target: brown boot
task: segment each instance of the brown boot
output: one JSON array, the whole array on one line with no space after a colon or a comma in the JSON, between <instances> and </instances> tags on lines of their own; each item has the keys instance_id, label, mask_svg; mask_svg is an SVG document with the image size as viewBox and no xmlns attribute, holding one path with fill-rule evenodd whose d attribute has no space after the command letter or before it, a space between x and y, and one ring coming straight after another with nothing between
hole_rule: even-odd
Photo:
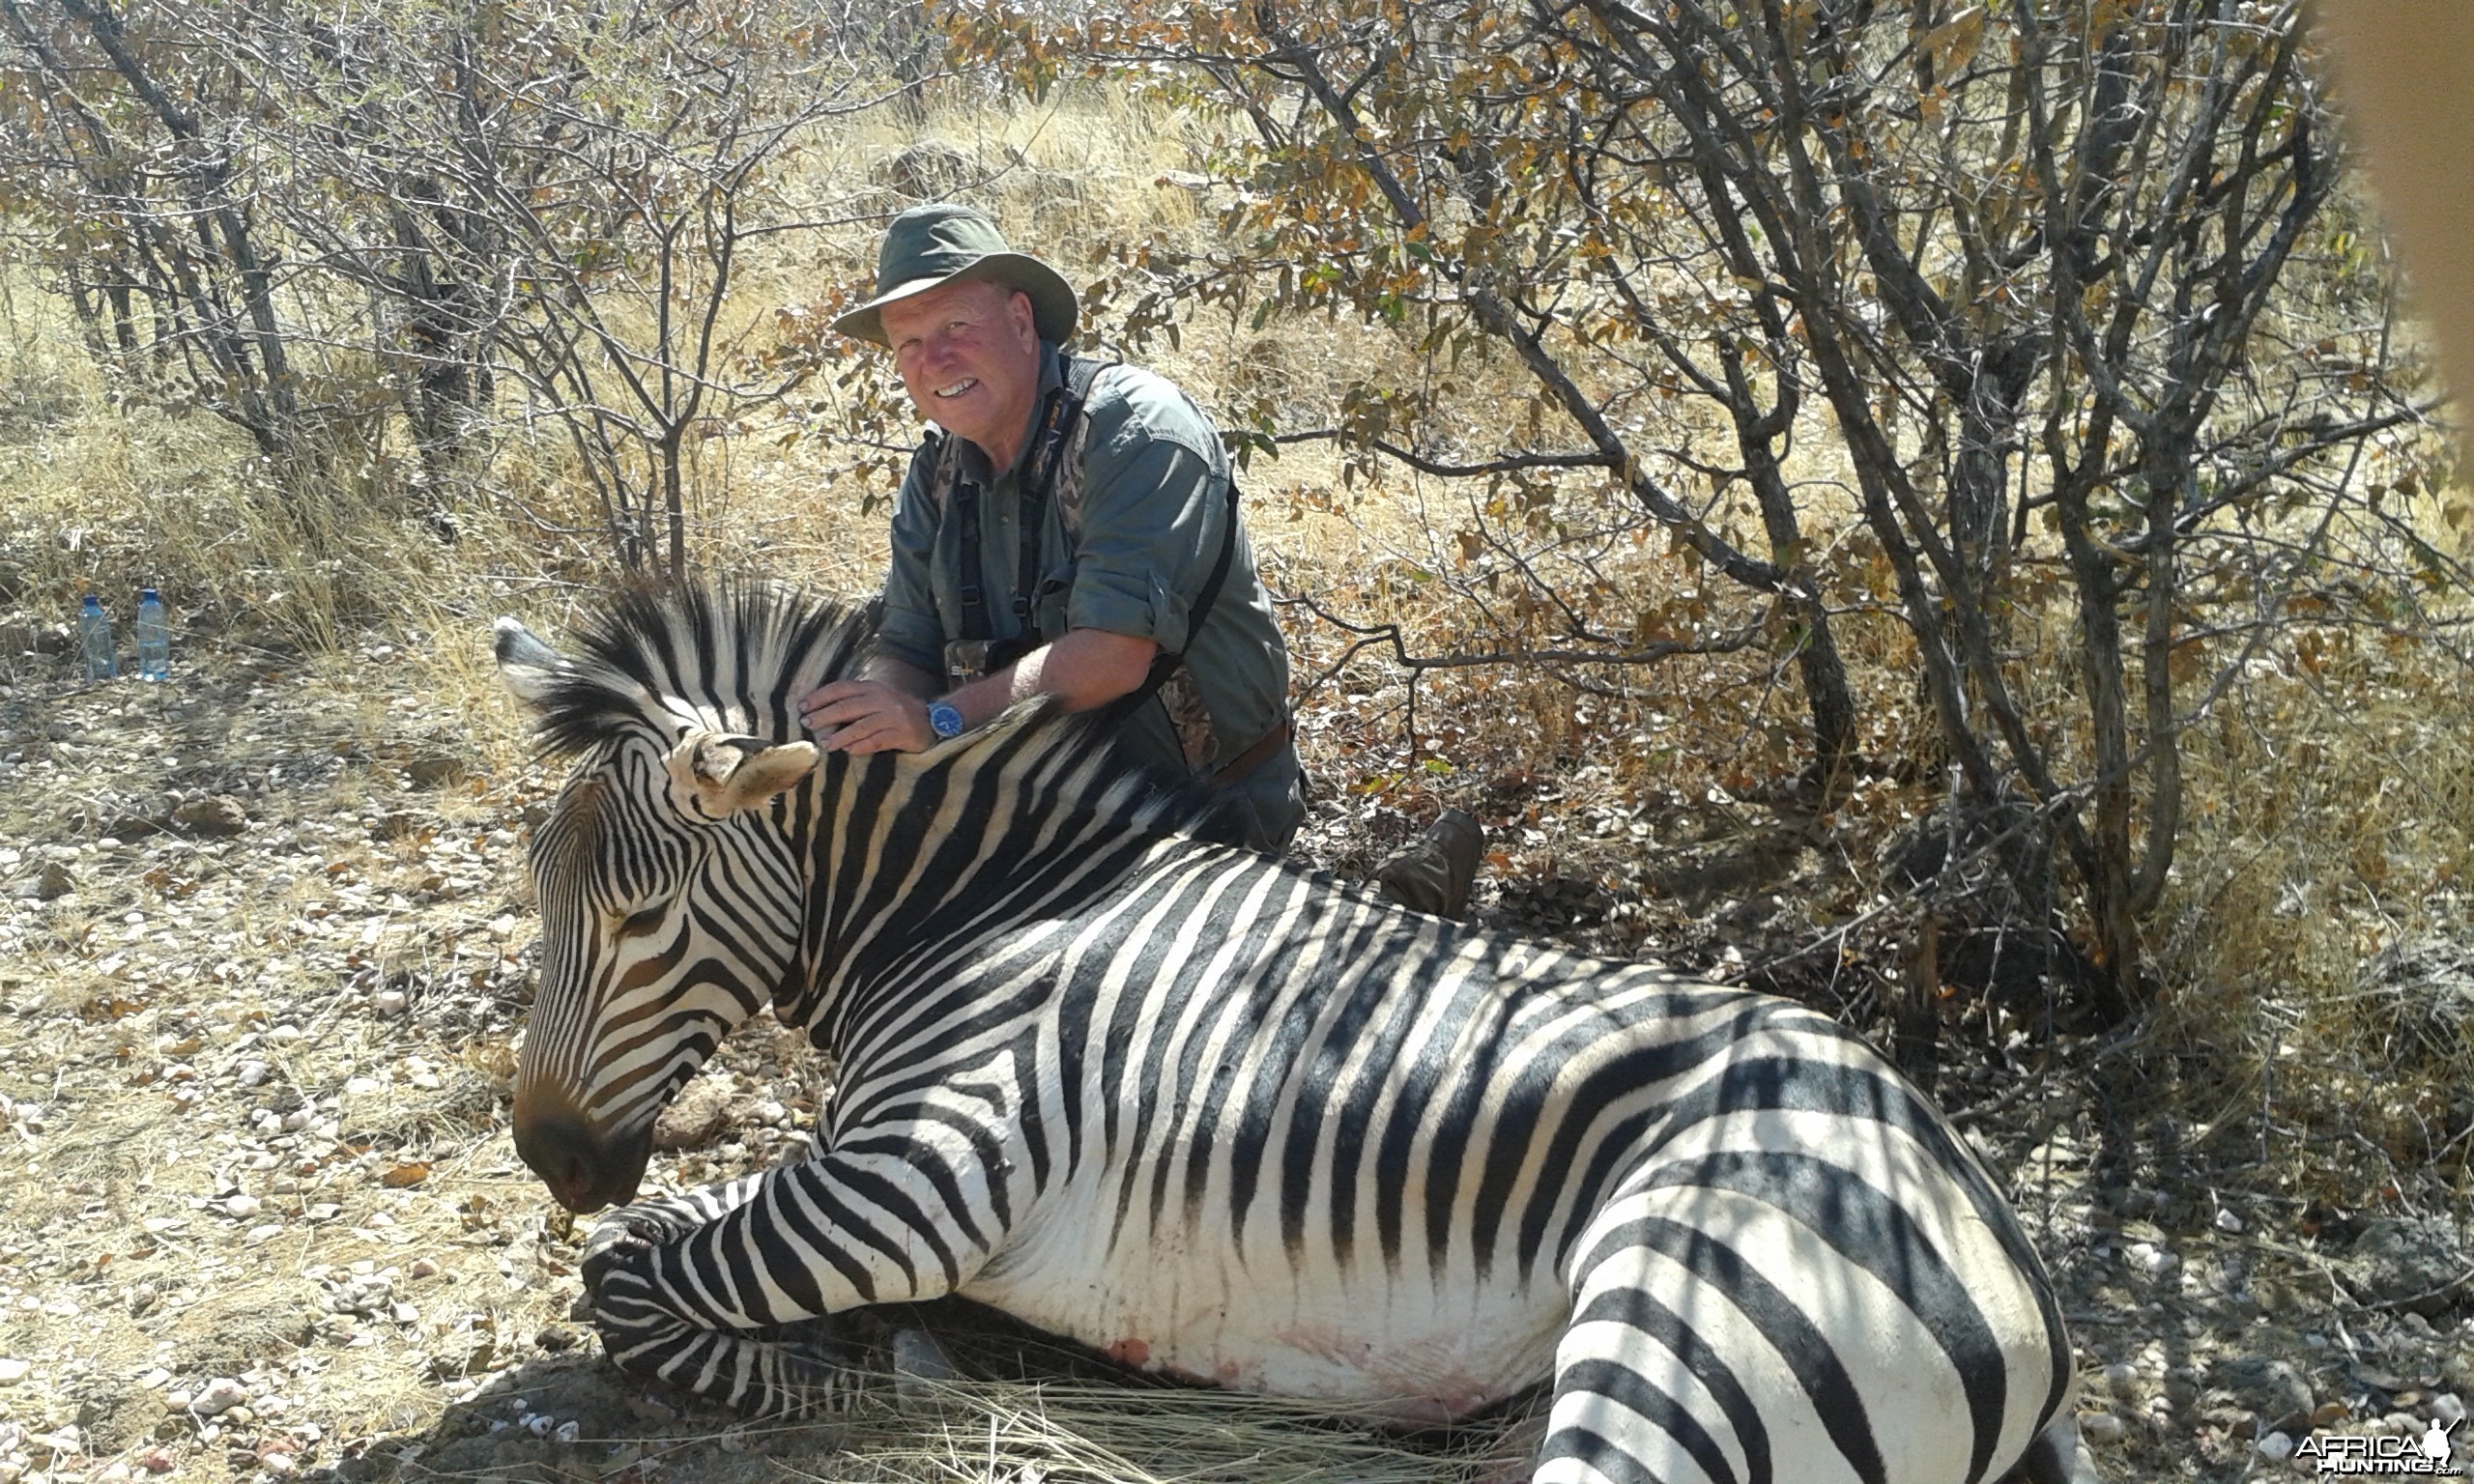
<instances>
[{"instance_id":1,"label":"brown boot","mask_svg":"<svg viewBox=\"0 0 2474 1484\"><path fill-rule=\"evenodd\" d=\"M1463 917L1476 869L1483 853L1483 832L1478 820L1466 811L1448 809L1415 840L1385 860L1377 869L1374 877L1388 897L1417 911L1455 920Z\"/></svg>"}]
</instances>

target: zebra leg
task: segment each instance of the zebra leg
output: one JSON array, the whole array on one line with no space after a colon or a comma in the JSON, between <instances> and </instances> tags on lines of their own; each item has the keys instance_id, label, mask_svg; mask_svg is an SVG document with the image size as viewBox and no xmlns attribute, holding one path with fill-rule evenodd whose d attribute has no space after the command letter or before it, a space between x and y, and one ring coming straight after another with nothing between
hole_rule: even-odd
<instances>
[{"instance_id":1,"label":"zebra leg","mask_svg":"<svg viewBox=\"0 0 2474 1484\"><path fill-rule=\"evenodd\" d=\"M1583 1234L1568 1269L1572 1316L1557 1348L1555 1387L1533 1484L1835 1484L1886 1479L1902 1484L1960 1484L2004 1463L2002 1431L2017 1430L2008 1447L2024 1450L2030 1419L2003 1402L1990 1418L1971 1409L1971 1385L1906 1298L1852 1261L1821 1231L1765 1199L1720 1187L1653 1184L1619 1194ZM1999 1344L1970 1356L1979 1370L2007 1371L2014 1361Z\"/></svg>"},{"instance_id":2,"label":"zebra leg","mask_svg":"<svg viewBox=\"0 0 2474 1484\"><path fill-rule=\"evenodd\" d=\"M659 1379L722 1405L759 1415L796 1415L828 1407L842 1388L848 1368L846 1356L813 1321L798 1326L796 1339L712 1329L671 1311L650 1277L650 1258L657 1247L683 1238L746 1202L756 1192L757 1176L671 1197L618 1208L595 1226L580 1269L587 1296L608 1357L623 1371Z\"/></svg>"}]
</instances>

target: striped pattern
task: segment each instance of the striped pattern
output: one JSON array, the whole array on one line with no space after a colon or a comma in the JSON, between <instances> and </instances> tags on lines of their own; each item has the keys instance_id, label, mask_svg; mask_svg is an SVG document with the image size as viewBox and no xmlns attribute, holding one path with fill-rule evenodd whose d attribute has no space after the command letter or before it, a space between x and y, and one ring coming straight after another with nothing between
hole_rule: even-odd
<instances>
[{"instance_id":1,"label":"striped pattern","mask_svg":"<svg viewBox=\"0 0 2474 1484\"><path fill-rule=\"evenodd\" d=\"M1199 839L1194 799L1119 764L1086 727L1034 708L920 756L832 757L760 795L726 790L791 728L788 700L850 664L864 627L843 612L752 591L630 598L561 660L502 636L502 662L577 769L534 846L544 912L544 971L518 1074L518 1143L557 1191L629 1195L654 1112L730 1027L766 1003L839 1057L839 1088L810 1162L617 1213L599 1229L586 1273L613 1356L739 1407L782 1411L813 1400L830 1369L780 1341L774 1327L859 1305L961 1293L1144 1367L1238 1387L1388 1406L1405 1421L1445 1419L1549 1381L1555 1388L1535 1479L1925 1483L2067 1477L2071 1352L2047 1282L2010 1210L1965 1146L1907 1081L1835 1023L1781 1001L1414 915L1354 887Z\"/></svg>"}]
</instances>

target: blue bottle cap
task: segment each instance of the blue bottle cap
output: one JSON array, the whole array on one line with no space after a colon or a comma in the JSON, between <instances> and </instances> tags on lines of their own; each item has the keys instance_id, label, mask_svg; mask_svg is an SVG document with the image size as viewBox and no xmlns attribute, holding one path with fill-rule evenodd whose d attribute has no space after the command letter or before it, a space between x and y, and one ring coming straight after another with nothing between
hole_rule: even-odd
<instances>
[{"instance_id":1,"label":"blue bottle cap","mask_svg":"<svg viewBox=\"0 0 2474 1484\"><path fill-rule=\"evenodd\" d=\"M100 596L90 593L84 596L82 608L88 611L101 611L101 606Z\"/></svg>"},{"instance_id":2,"label":"blue bottle cap","mask_svg":"<svg viewBox=\"0 0 2474 1484\"><path fill-rule=\"evenodd\" d=\"M151 586L141 588L140 602L153 601L158 601L158 590Z\"/></svg>"}]
</instances>

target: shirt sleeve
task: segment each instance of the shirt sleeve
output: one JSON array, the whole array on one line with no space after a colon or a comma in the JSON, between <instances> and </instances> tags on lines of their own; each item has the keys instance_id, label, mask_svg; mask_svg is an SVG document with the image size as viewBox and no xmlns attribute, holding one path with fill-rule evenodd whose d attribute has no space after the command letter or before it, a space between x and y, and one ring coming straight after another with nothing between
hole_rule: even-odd
<instances>
[{"instance_id":1,"label":"shirt sleeve","mask_svg":"<svg viewBox=\"0 0 2474 1484\"><path fill-rule=\"evenodd\" d=\"M1097 629L1153 642L1168 653L1183 652L1189 642L1190 609L1216 555L1224 520L1223 499L1213 499L1213 466L1206 458L1171 440L1153 436L1136 423L1122 429L1091 463L1075 582L1068 608L1068 627Z\"/></svg>"},{"instance_id":2,"label":"shirt sleeve","mask_svg":"<svg viewBox=\"0 0 2474 1484\"><path fill-rule=\"evenodd\" d=\"M931 570L939 516L929 494L939 445L932 442L915 455L896 497L890 528L889 556L877 646L878 652L935 675L943 674L943 633L933 591Z\"/></svg>"}]
</instances>

